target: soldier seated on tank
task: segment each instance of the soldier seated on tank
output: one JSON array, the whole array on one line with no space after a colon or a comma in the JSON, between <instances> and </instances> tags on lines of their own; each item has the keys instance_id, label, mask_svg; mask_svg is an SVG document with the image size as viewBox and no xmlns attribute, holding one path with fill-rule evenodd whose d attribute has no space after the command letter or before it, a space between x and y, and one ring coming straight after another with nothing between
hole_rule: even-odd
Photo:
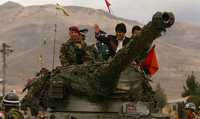
<instances>
[{"instance_id":1,"label":"soldier seated on tank","mask_svg":"<svg viewBox=\"0 0 200 119\"><path fill-rule=\"evenodd\" d=\"M69 34L70 38L67 42L63 43L61 48L60 51L60 61L62 66L74 65L79 64L95 62L98 58L96 51L96 49L92 46L87 46L86 42L85 41L85 30L87 31L87 29L82 30L79 30L79 28L75 26L73 26L69 28Z\"/></svg>"},{"instance_id":2,"label":"soldier seated on tank","mask_svg":"<svg viewBox=\"0 0 200 119\"><path fill-rule=\"evenodd\" d=\"M109 51L109 55L112 57L121 49L129 42L129 37L128 39L125 35L127 30L126 31L126 27L124 23L120 23L116 25L115 29L116 35L107 35L107 36L104 34L103 33L99 26L96 23L94 27L95 27L95 37L98 41L107 45Z\"/></svg>"},{"instance_id":3,"label":"soldier seated on tank","mask_svg":"<svg viewBox=\"0 0 200 119\"><path fill-rule=\"evenodd\" d=\"M81 35L78 27L74 26L73 26L69 28L69 33L70 39L66 42L62 44L60 51L60 61L62 66L66 66L76 64L82 64L84 61L85 49L84 51L85 47L85 43L83 43L83 39L82 41L80 34Z\"/></svg>"}]
</instances>

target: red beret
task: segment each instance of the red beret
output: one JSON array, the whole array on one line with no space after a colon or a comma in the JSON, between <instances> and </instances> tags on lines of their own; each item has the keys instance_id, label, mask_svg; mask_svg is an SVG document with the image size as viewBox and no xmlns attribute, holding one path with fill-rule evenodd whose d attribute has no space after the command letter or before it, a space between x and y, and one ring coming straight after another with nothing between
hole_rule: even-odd
<instances>
[{"instance_id":1,"label":"red beret","mask_svg":"<svg viewBox=\"0 0 200 119\"><path fill-rule=\"evenodd\" d=\"M78 27L76 26L71 26L70 28L69 26L69 31L74 31L80 34L80 31Z\"/></svg>"}]
</instances>

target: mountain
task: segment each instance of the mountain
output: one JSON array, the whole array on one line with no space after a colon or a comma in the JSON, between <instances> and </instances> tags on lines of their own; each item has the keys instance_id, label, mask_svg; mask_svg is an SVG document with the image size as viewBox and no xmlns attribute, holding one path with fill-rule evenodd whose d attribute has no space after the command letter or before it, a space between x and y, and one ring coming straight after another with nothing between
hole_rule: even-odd
<instances>
[{"instance_id":1,"label":"mountain","mask_svg":"<svg viewBox=\"0 0 200 119\"><path fill-rule=\"evenodd\" d=\"M14 8L23 7L23 6L17 3L10 1L7 2L0 6L2 10L3 9L10 9Z\"/></svg>"},{"instance_id":2,"label":"mountain","mask_svg":"<svg viewBox=\"0 0 200 119\"><path fill-rule=\"evenodd\" d=\"M88 28L90 32L87 35L87 43L90 44L95 43L93 24L97 24L107 32L113 34L115 25L120 22L124 22L127 26L128 31L127 35L130 36L130 32L133 25L142 25L139 21L129 20L110 15L110 14L102 10L75 6L65 6L66 11L71 15L67 17L60 11L57 12L54 5L30 6L25 7L13 2L8 2L0 6L0 29L0 45L4 42L10 45L14 52L7 57L7 77L6 81L8 86L7 90L15 89L19 92L23 87L27 79L32 77L39 71L40 67L45 67L52 68L53 52L53 42L56 36L56 43L55 66L60 65L58 57L59 55L59 49L62 43L68 39L68 27L75 24L81 28ZM197 40L200 38L199 30L200 32L200 26L193 24L180 22L176 22L174 26L167 31L160 39L156 41L156 49L160 65L160 71L154 76L152 85L159 83L161 84L170 99L180 97L186 77L186 75L194 71L197 76L199 75L200 60L199 62L200 54L197 52L200 48L200 41ZM39 56L43 56L43 62L39 61ZM56 35L55 33L55 23L56 25ZM44 41L46 41L46 45L43 45ZM2 56L0 59L2 62Z\"/></svg>"},{"instance_id":3,"label":"mountain","mask_svg":"<svg viewBox=\"0 0 200 119\"><path fill-rule=\"evenodd\" d=\"M199 31L200 33L200 26L194 24L179 22L178 22L171 28L166 33L162 38L161 36L161 40L158 40L156 44L158 44L157 46L158 58L160 62L160 69L156 76L155 77L155 82L156 82L160 83L163 88L164 88L168 95L171 99L181 95L180 93L181 93L183 89L183 85L185 85L185 81L187 77L187 75L192 73L192 71L194 71L198 81L200 80L198 77L200 76L200 68L199 70L200 64L200 55L198 52L200 48L200 42L199 40L200 36Z\"/></svg>"}]
</instances>

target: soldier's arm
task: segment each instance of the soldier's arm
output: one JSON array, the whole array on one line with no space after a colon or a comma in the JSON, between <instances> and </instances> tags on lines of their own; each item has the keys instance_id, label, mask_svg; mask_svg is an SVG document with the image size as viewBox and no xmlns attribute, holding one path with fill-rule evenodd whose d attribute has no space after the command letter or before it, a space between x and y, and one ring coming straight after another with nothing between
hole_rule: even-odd
<instances>
[{"instance_id":1,"label":"soldier's arm","mask_svg":"<svg viewBox=\"0 0 200 119\"><path fill-rule=\"evenodd\" d=\"M106 44L109 44L109 39L106 35L99 32L100 33L95 33L95 37L97 40Z\"/></svg>"},{"instance_id":2,"label":"soldier's arm","mask_svg":"<svg viewBox=\"0 0 200 119\"><path fill-rule=\"evenodd\" d=\"M97 40L106 44L109 44L109 40L107 36L106 35L107 33L101 30L99 26L96 24L94 25L95 31L95 37Z\"/></svg>"}]
</instances>

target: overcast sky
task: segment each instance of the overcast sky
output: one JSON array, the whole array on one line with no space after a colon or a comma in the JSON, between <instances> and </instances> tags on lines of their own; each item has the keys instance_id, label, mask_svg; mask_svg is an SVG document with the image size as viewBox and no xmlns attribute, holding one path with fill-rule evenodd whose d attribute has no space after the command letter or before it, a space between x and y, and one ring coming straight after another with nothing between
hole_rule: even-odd
<instances>
[{"instance_id":1,"label":"overcast sky","mask_svg":"<svg viewBox=\"0 0 200 119\"><path fill-rule=\"evenodd\" d=\"M107 0L111 2L111 5L112 13L117 16L134 20L145 23L150 20L153 14L157 11L163 11L163 10L167 11L171 11L176 14L175 15L177 20L179 21L183 21L200 24L200 0ZM21 4L26 6L29 5L48 4L52 4L61 3L65 5L72 5L90 7L98 9L102 9L107 10L105 6L104 0L10 0L11 1L17 2ZM4 3L9 0L7 0L0 0L0 4Z\"/></svg>"}]
</instances>

